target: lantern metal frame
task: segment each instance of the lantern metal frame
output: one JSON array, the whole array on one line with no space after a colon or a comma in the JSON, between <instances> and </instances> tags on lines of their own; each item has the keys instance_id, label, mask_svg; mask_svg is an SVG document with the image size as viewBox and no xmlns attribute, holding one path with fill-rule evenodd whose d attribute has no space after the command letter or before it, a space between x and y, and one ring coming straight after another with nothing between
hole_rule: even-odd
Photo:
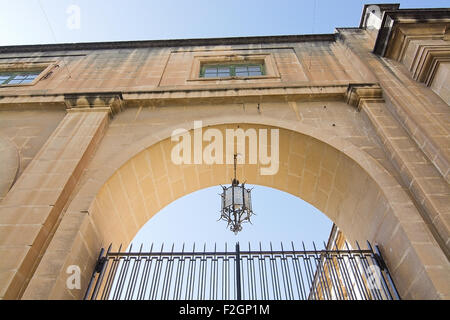
<instances>
[{"instance_id":1,"label":"lantern metal frame","mask_svg":"<svg viewBox=\"0 0 450 320\"><path fill-rule=\"evenodd\" d=\"M234 156L234 177L230 186L222 186L223 190L221 197L221 215L219 219L226 221L230 230L236 234L240 231L242 231L242 224L246 222L251 222L250 217L255 214L252 210L251 193L251 189L245 188L245 183L240 184L236 177L237 153Z\"/></svg>"}]
</instances>

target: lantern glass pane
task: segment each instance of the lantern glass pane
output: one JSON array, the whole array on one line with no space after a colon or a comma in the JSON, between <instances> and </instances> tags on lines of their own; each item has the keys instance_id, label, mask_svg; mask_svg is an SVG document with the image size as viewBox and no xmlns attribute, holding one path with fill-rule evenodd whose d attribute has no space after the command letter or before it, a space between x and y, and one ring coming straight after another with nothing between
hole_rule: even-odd
<instances>
[{"instance_id":1,"label":"lantern glass pane","mask_svg":"<svg viewBox=\"0 0 450 320\"><path fill-rule=\"evenodd\" d=\"M225 196L225 207L227 207L231 205L232 203L232 192L231 187L227 187L229 188L226 188L224 192Z\"/></svg>"},{"instance_id":2,"label":"lantern glass pane","mask_svg":"<svg viewBox=\"0 0 450 320\"><path fill-rule=\"evenodd\" d=\"M224 191L224 195L225 199L224 204L225 207L229 206L233 204L232 198L233 188L234 188L234 205L237 206L241 206L244 204L243 201L243 194L244 192L245 199L246 205L249 199L248 195L248 191L247 190L240 186L234 186L236 187L229 187Z\"/></svg>"},{"instance_id":3,"label":"lantern glass pane","mask_svg":"<svg viewBox=\"0 0 450 320\"><path fill-rule=\"evenodd\" d=\"M243 194L242 187L237 186L235 187L234 188L234 204L237 205L242 206L243 204Z\"/></svg>"},{"instance_id":4,"label":"lantern glass pane","mask_svg":"<svg viewBox=\"0 0 450 320\"><path fill-rule=\"evenodd\" d=\"M246 189L244 194L245 196L245 206L250 210L252 210L251 199L251 191L247 189Z\"/></svg>"}]
</instances>

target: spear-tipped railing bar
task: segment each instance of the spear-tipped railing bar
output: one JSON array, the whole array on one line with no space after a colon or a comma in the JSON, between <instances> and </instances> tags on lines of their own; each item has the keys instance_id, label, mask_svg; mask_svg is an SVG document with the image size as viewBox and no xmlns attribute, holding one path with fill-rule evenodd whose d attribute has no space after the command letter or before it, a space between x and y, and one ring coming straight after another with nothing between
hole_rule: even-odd
<instances>
[{"instance_id":1,"label":"spear-tipped railing bar","mask_svg":"<svg viewBox=\"0 0 450 320\"><path fill-rule=\"evenodd\" d=\"M346 255L341 253L342 252L337 243L336 238L334 242L334 243L337 254L336 258L339 268L341 271L341 278L344 284L342 290L346 289L344 295L345 298L345 293L347 294L347 298L351 300L355 300L356 298L353 294L353 290L347 290L352 287L351 282L351 280L347 270L346 265L345 258L347 257Z\"/></svg>"},{"instance_id":2,"label":"spear-tipped railing bar","mask_svg":"<svg viewBox=\"0 0 450 320\"><path fill-rule=\"evenodd\" d=\"M83 300L87 300L88 298L97 273L98 273L98 268L99 262L103 258L104 250L105 252L104 248L101 248L99 255L93 270L92 275L89 282L87 289L83 298ZM100 282L96 282L96 287L99 283Z\"/></svg>"},{"instance_id":3,"label":"spear-tipped railing bar","mask_svg":"<svg viewBox=\"0 0 450 320\"><path fill-rule=\"evenodd\" d=\"M335 291L337 295L339 300L343 300L343 294L341 286L339 282L339 278L336 272L336 266L333 260L333 257L326 253L325 258L325 263L327 267L329 272L333 290L334 293ZM326 250L327 246L326 243L324 242L324 247Z\"/></svg>"},{"instance_id":4,"label":"spear-tipped railing bar","mask_svg":"<svg viewBox=\"0 0 450 320\"><path fill-rule=\"evenodd\" d=\"M235 248L235 256L236 264L235 262L236 268L236 299L238 300L242 300L241 283L241 266L240 249L239 242L237 242Z\"/></svg>"},{"instance_id":5,"label":"spear-tipped railing bar","mask_svg":"<svg viewBox=\"0 0 450 320\"><path fill-rule=\"evenodd\" d=\"M213 250L208 250L205 243L202 250L196 251L195 242L191 251L186 251L184 243L180 252L176 251L174 243L166 252L162 243L160 250L153 251L153 244L148 252L144 252L143 244L134 253L132 245L124 253L119 246L118 252L112 252L112 246L100 253L98 261L104 260L102 264L98 263L85 294L85 299L251 299L399 299L398 294L380 254L374 251L369 242L368 249L361 249L357 242L356 249L351 249L347 242L342 249L335 243L329 242L330 248L325 243L323 249L318 249L313 242L313 250L307 250L302 242L303 250L297 250L291 241L291 248L286 248L281 242L281 250L274 248L271 242L268 250L263 250L261 242L258 249L254 250L249 242L244 252L237 243L234 251L228 251L226 242L224 251L218 251L216 243ZM375 292L370 286L371 266L378 266L381 270L381 286Z\"/></svg>"},{"instance_id":6,"label":"spear-tipped railing bar","mask_svg":"<svg viewBox=\"0 0 450 320\"><path fill-rule=\"evenodd\" d=\"M389 289L388 291L390 295L390 298L394 298L396 300L401 300L401 298L396 287L394 282L388 269L385 262L378 245L374 245L375 249L374 251L377 256L380 260L380 264L381 264L380 268L383 270L382 274L383 276L383 271L386 275L389 283L389 285L392 290L392 291L393 297ZM371 243L367 241L369 248L372 249Z\"/></svg>"}]
</instances>

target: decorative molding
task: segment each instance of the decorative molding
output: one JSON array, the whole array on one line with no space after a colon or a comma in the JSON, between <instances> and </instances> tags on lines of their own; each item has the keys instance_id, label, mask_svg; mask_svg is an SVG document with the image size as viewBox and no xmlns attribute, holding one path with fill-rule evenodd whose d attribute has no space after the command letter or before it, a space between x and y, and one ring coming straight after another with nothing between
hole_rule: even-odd
<instances>
[{"instance_id":1,"label":"decorative molding","mask_svg":"<svg viewBox=\"0 0 450 320\"><path fill-rule=\"evenodd\" d=\"M265 86L242 88L225 87L221 88L200 88L197 90L175 90L139 92L139 91L122 93L126 107L137 106L142 106L142 103L150 103L153 105L175 104L198 103L222 103L226 101L233 103L255 103L284 100L289 101L295 100L310 101L328 100L343 101L349 83L336 84L332 85L323 83L318 85Z\"/></svg>"},{"instance_id":2,"label":"decorative molding","mask_svg":"<svg viewBox=\"0 0 450 320\"><path fill-rule=\"evenodd\" d=\"M182 39L163 40L128 41L108 42L69 43L55 44L31 45L5 46L0 46L0 53L34 52L57 51L92 50L107 50L162 47L183 47L206 46L232 45L249 44L274 43L287 43L325 41L334 42L337 34L331 33L329 34L286 35L276 36L233 37L225 38Z\"/></svg>"},{"instance_id":3,"label":"decorative molding","mask_svg":"<svg viewBox=\"0 0 450 320\"><path fill-rule=\"evenodd\" d=\"M281 98L291 100L299 99L305 101L333 100L344 101L360 110L362 102L371 101L384 102L381 87L376 83L343 83L336 84L317 83L306 85L241 87L228 87L202 88L186 90L163 90L141 91L76 93L49 95L2 96L0 102L0 108L7 110L14 109L19 105L26 105L31 108L39 108L43 103L47 106L52 105L65 107L68 112L93 112L106 110L113 116L128 107L139 105L146 101L156 105L167 103L186 103L187 99L191 101L211 103L225 99L242 102L251 102L274 101Z\"/></svg>"},{"instance_id":4,"label":"decorative molding","mask_svg":"<svg viewBox=\"0 0 450 320\"><path fill-rule=\"evenodd\" d=\"M429 86L432 82L440 63L450 61L450 44L449 40L450 20L450 8L443 8L441 9L399 10L391 11L386 11L383 16L383 22L382 27L379 31L374 49L374 53L401 62L411 73L412 78L417 81L422 82Z\"/></svg>"},{"instance_id":5,"label":"decorative molding","mask_svg":"<svg viewBox=\"0 0 450 320\"><path fill-rule=\"evenodd\" d=\"M428 86L430 86L433 80L440 63L445 62L450 62L450 44L446 45L419 45L419 46L416 52L416 56L410 70L412 74L413 79L424 83Z\"/></svg>"},{"instance_id":6,"label":"decorative molding","mask_svg":"<svg viewBox=\"0 0 450 320\"><path fill-rule=\"evenodd\" d=\"M435 8L430 9L401 9L389 11L385 11L382 18L381 27L378 33L373 52L374 53L383 57L387 57L399 59L399 49L406 38L406 30L412 31L410 35L431 37L437 36L443 39L447 29L450 22L450 8ZM435 32L439 26L443 26L442 30ZM417 28L424 26L421 30Z\"/></svg>"},{"instance_id":7,"label":"decorative molding","mask_svg":"<svg viewBox=\"0 0 450 320\"><path fill-rule=\"evenodd\" d=\"M98 93L88 94L68 94L64 95L64 99L68 112L80 111L84 112L88 112L106 110L113 116L123 110L123 101L121 93Z\"/></svg>"},{"instance_id":8,"label":"decorative molding","mask_svg":"<svg viewBox=\"0 0 450 320\"><path fill-rule=\"evenodd\" d=\"M350 105L356 107L360 111L363 103L371 101L374 102L384 102L382 91L382 89L379 84L372 84L349 84L347 89L346 96L346 102Z\"/></svg>"}]
</instances>

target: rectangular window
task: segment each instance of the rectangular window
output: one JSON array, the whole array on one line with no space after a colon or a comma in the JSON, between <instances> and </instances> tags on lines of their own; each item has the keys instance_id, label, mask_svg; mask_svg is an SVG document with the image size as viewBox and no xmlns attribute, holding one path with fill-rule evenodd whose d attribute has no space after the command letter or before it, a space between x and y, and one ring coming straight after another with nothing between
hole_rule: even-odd
<instances>
[{"instance_id":1,"label":"rectangular window","mask_svg":"<svg viewBox=\"0 0 450 320\"><path fill-rule=\"evenodd\" d=\"M22 84L28 84L32 82L41 72L41 70L37 71L24 71L4 72L0 72L0 85L7 84L13 85Z\"/></svg>"},{"instance_id":2,"label":"rectangular window","mask_svg":"<svg viewBox=\"0 0 450 320\"><path fill-rule=\"evenodd\" d=\"M206 64L201 67L200 73L200 77L205 78L212 78L235 77L243 77L260 76L264 75L264 68L263 64L230 64L222 65L210 64Z\"/></svg>"}]
</instances>

